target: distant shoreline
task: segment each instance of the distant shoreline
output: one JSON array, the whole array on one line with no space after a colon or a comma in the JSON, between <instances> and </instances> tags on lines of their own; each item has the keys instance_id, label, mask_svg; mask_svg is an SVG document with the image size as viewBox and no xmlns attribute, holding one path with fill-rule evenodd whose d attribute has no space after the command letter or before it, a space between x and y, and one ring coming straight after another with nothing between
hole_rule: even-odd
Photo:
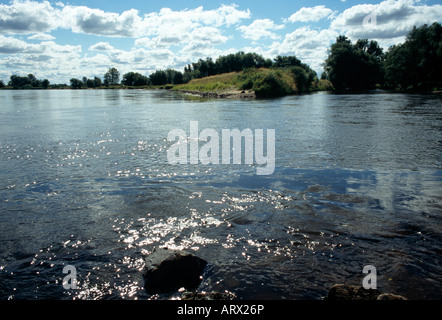
<instances>
[{"instance_id":1,"label":"distant shoreline","mask_svg":"<svg viewBox=\"0 0 442 320\"><path fill-rule=\"evenodd\" d=\"M0 88L0 91L4 90L9 91L34 91L57 90L71 90L75 91L80 90L165 90L185 94L197 96L204 98L225 99L254 99L258 98L256 94L253 90L243 90L232 87L227 89L217 90L200 90L188 89L183 85L162 85L154 86L150 85L144 86L135 86L115 85L113 86L105 86L93 88L71 88L70 86L41 88L18 88L8 87L8 86ZM295 92L288 94L280 95L279 97L285 96L309 94L316 92L327 92L335 94L357 94L361 93L370 94L376 94L380 91L385 91L390 93L407 94L442 94L442 90L406 90L387 88L380 88L369 90L364 90L360 91L352 90L339 91L329 87L328 88L303 92Z\"/></svg>"}]
</instances>

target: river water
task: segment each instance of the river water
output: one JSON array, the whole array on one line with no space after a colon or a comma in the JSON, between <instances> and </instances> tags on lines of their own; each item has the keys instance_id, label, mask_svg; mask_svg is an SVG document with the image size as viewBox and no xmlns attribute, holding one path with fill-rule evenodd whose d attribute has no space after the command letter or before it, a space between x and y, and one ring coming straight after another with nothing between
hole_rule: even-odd
<instances>
[{"instance_id":1,"label":"river water","mask_svg":"<svg viewBox=\"0 0 442 320\"><path fill-rule=\"evenodd\" d=\"M199 291L230 291L242 299L321 299L334 283L363 284L365 265L375 266L378 289L417 299L442 299L442 97L438 95L395 94L384 92L347 95L320 93L267 100L209 100L166 91L132 90L47 90L43 91L0 91L0 299L166 299L172 296L150 296L145 292L142 274L146 256L159 247L187 250L209 261ZM250 164L170 164L167 154L174 142L167 139L171 130L180 129L189 134L191 122L198 122L199 133L207 127L221 136L222 129L275 129L275 169L271 175L257 175L257 162ZM64 266L72 266L76 269L77 289L64 288Z\"/></svg>"}]
</instances>

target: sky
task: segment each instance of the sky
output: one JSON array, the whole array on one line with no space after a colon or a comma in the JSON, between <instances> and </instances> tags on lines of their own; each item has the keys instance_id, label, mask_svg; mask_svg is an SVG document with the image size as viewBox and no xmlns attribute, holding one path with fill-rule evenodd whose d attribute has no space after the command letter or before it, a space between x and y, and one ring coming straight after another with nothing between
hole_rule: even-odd
<instances>
[{"instance_id":1,"label":"sky","mask_svg":"<svg viewBox=\"0 0 442 320\"><path fill-rule=\"evenodd\" d=\"M402 43L410 30L415 26L437 22L442 23L442 0L388 0L382 1L354 0L318 1L275 0L269 1L247 0L206 1L192 0L185 1L117 0L94 0L50 1L14 0L0 2L0 79L7 83L11 75L25 75L32 73L39 79L49 79L51 83L69 83L70 78L101 77L111 67L117 68L121 75L131 71L147 75L157 70L170 68L183 71L185 65L209 57L214 58L240 51L257 53L272 59L278 56L294 55L314 69L320 75L330 47L339 35L344 35L353 41L360 39L376 40L385 51L392 45Z\"/></svg>"}]
</instances>

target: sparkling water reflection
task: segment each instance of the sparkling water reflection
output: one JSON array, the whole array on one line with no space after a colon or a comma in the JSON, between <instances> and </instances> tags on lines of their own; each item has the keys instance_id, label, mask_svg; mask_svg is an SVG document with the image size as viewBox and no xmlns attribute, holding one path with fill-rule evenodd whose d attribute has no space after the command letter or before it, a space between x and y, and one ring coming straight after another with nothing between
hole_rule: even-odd
<instances>
[{"instance_id":1,"label":"sparkling water reflection","mask_svg":"<svg viewBox=\"0 0 442 320\"><path fill-rule=\"evenodd\" d=\"M346 95L317 94L270 100L238 101L195 99L167 91L122 90L0 91L0 124L0 299L163 299L171 296L150 296L144 291L142 275L145 257L159 246L194 251L209 262L200 290L230 291L245 299L320 299L330 286L341 282L361 284L363 267L370 264L377 267L379 289L415 298L440 299L442 185L442 98L435 95L372 94ZM190 121L198 121L201 128L276 129L276 170L271 176L257 176L255 165L168 165L167 160L167 133L174 128L188 131ZM78 290L64 290L62 268L67 265L75 266L78 273Z\"/></svg>"}]
</instances>

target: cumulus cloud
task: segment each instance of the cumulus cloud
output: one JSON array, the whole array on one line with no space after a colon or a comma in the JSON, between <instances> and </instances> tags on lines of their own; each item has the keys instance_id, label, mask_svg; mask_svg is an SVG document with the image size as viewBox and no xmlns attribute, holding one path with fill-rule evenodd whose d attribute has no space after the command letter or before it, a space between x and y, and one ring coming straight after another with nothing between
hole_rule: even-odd
<instances>
[{"instance_id":1,"label":"cumulus cloud","mask_svg":"<svg viewBox=\"0 0 442 320\"><path fill-rule=\"evenodd\" d=\"M52 41L44 41L40 43L29 43L11 36L7 37L0 35L0 54L5 55L0 61L0 68L9 70L14 74L25 74L33 73L43 78L50 78L52 83L54 78L63 82L67 74L70 76L78 72L78 65L81 60L81 55L82 51L81 46L65 45L60 45ZM56 78L61 74L65 76L61 79Z\"/></svg>"},{"instance_id":2,"label":"cumulus cloud","mask_svg":"<svg viewBox=\"0 0 442 320\"><path fill-rule=\"evenodd\" d=\"M63 45L59 45L52 41L44 41L38 44L34 44L28 43L22 40L17 39L11 36L5 37L7 36L0 35L0 54L31 54L35 53L44 54L77 54L81 52L81 46Z\"/></svg>"},{"instance_id":3,"label":"cumulus cloud","mask_svg":"<svg viewBox=\"0 0 442 320\"><path fill-rule=\"evenodd\" d=\"M0 34L19 34L42 33L51 31L59 26L61 19L61 14L60 10L53 8L48 1L38 2L28 0L24 1L15 0L8 5L4 4L0 4Z\"/></svg>"},{"instance_id":4,"label":"cumulus cloud","mask_svg":"<svg viewBox=\"0 0 442 320\"><path fill-rule=\"evenodd\" d=\"M2 35L0 35L0 54L10 54L23 53L31 49L32 45L20 40L13 37L6 37Z\"/></svg>"},{"instance_id":5,"label":"cumulus cloud","mask_svg":"<svg viewBox=\"0 0 442 320\"><path fill-rule=\"evenodd\" d=\"M62 11L65 21L65 27L70 27L74 33L83 33L113 37L134 37L138 36L142 19L138 14L138 10L132 9L124 12L120 14L108 12L98 9L93 9L83 6L65 6Z\"/></svg>"},{"instance_id":6,"label":"cumulus cloud","mask_svg":"<svg viewBox=\"0 0 442 320\"><path fill-rule=\"evenodd\" d=\"M100 42L93 45L88 49L91 51L110 51L114 49L108 42Z\"/></svg>"},{"instance_id":7,"label":"cumulus cloud","mask_svg":"<svg viewBox=\"0 0 442 320\"><path fill-rule=\"evenodd\" d=\"M135 45L140 47L151 48L167 48L173 46L196 44L206 46L211 46L220 44L225 43L229 38L221 34L220 30L214 27L198 27L186 33L178 32L180 31L172 32L168 32L152 38L147 37L141 38L135 40Z\"/></svg>"},{"instance_id":8,"label":"cumulus cloud","mask_svg":"<svg viewBox=\"0 0 442 320\"><path fill-rule=\"evenodd\" d=\"M251 14L249 10L244 11L238 10L236 5L231 5L229 6L223 5L219 8L214 10L205 10L201 7L190 10L175 11L169 8L164 8L157 12L153 12L145 15L143 19L142 25L145 35L149 36L153 35L165 37L169 34L184 34L196 28L206 26L218 27L225 26L229 27L238 23L243 19L249 19Z\"/></svg>"},{"instance_id":9,"label":"cumulus cloud","mask_svg":"<svg viewBox=\"0 0 442 320\"><path fill-rule=\"evenodd\" d=\"M323 5L318 5L320 6L310 7L304 7L299 10L290 16L287 20L289 22L316 22L331 15L333 11L331 9L327 8Z\"/></svg>"},{"instance_id":10,"label":"cumulus cloud","mask_svg":"<svg viewBox=\"0 0 442 320\"><path fill-rule=\"evenodd\" d=\"M412 27L436 21L441 22L442 5L428 5L425 1L411 0L384 0L377 4L364 4L352 5L351 1L346 1L347 9L338 13L323 5L301 8L279 24L265 17L253 21L251 12L236 5L221 5L217 8L209 9L202 7L180 10L165 8L155 12L143 12L133 9L118 13L53 1L15 0L0 5L0 69L27 72L46 69L46 74L52 74L57 78L77 76L101 75L111 66L117 67L121 72L142 70L149 72L162 68L173 68L182 69L185 65L200 58L211 57L215 59L219 56L239 51L256 52L271 59L279 55L295 55L318 72L322 69L321 65L327 57L327 51L338 35L345 35L354 40L363 38L374 39L385 49L392 44L401 42ZM60 45L54 42L57 28L80 34L89 34L97 37L93 45L88 44L88 49L84 53L79 45ZM131 38L134 45L123 50L115 48L106 40L110 37ZM331 22L327 29L318 26L317 22L327 18ZM233 40L238 32L242 37L242 49ZM298 22L305 23L304 27L293 29ZM367 19L371 14L374 18L367 24ZM130 41L122 41L122 46Z\"/></svg>"},{"instance_id":11,"label":"cumulus cloud","mask_svg":"<svg viewBox=\"0 0 442 320\"><path fill-rule=\"evenodd\" d=\"M436 21L442 21L442 5L421 5L418 1L408 0L399 0L395 1L387 0L377 4L368 4L356 5L347 9L336 17L331 24L331 28L340 32L346 35L353 40L362 38L379 39L385 43L398 41L402 41L404 38L414 26L418 27L426 23L430 24Z\"/></svg>"},{"instance_id":12,"label":"cumulus cloud","mask_svg":"<svg viewBox=\"0 0 442 320\"><path fill-rule=\"evenodd\" d=\"M31 36L27 37L27 39L32 40L40 40L44 41L55 40L55 37L49 34L42 33L38 33Z\"/></svg>"},{"instance_id":13,"label":"cumulus cloud","mask_svg":"<svg viewBox=\"0 0 442 320\"><path fill-rule=\"evenodd\" d=\"M234 4L230 5L223 5L219 8L215 10L208 10L202 13L202 7L198 8L199 12L198 17L199 15L199 21L207 25L212 24L216 27L219 27L225 25L229 27L238 23L242 20L250 18L251 16L250 10L248 9L244 11L238 10L238 6Z\"/></svg>"},{"instance_id":14,"label":"cumulus cloud","mask_svg":"<svg viewBox=\"0 0 442 320\"><path fill-rule=\"evenodd\" d=\"M260 19L253 21L250 25L246 26L241 26L236 28L242 32L244 38L249 39L256 41L264 38L277 39L280 37L272 31L283 29L285 25L276 25L272 20L268 19Z\"/></svg>"},{"instance_id":15,"label":"cumulus cloud","mask_svg":"<svg viewBox=\"0 0 442 320\"><path fill-rule=\"evenodd\" d=\"M290 33L286 34L282 42L274 42L268 51L268 55L274 57L278 55L284 56L285 55L289 56L294 55L312 67L316 71L319 73L322 69L322 63L327 57L327 51L330 46L336 39L339 34L338 32L332 30L326 29L319 31L310 29L309 27L301 27Z\"/></svg>"}]
</instances>

